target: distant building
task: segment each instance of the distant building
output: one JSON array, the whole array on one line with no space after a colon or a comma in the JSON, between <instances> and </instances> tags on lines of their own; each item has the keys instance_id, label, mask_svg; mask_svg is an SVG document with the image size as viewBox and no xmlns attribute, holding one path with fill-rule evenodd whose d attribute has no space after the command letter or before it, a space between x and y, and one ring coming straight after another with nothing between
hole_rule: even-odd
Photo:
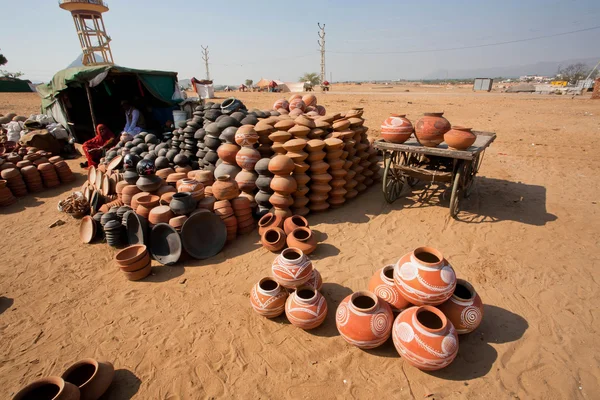
<instances>
[{"instance_id":1,"label":"distant building","mask_svg":"<svg viewBox=\"0 0 600 400\"><path fill-rule=\"evenodd\" d=\"M552 78L550 77L534 75L524 75L526 76L521 76L519 77L519 81L524 82L540 82L538 83L545 82L549 82Z\"/></svg>"}]
</instances>

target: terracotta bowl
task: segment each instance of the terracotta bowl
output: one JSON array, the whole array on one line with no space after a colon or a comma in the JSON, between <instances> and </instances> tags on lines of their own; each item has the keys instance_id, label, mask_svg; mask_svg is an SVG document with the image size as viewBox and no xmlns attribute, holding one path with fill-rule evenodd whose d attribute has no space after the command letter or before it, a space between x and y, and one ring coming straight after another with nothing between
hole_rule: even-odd
<instances>
[{"instance_id":1,"label":"terracotta bowl","mask_svg":"<svg viewBox=\"0 0 600 400\"><path fill-rule=\"evenodd\" d=\"M188 217L184 215L180 216L178 216L170 219L169 221L169 225L179 231L182 227L185 222L187 221Z\"/></svg>"},{"instance_id":2,"label":"terracotta bowl","mask_svg":"<svg viewBox=\"0 0 600 400\"><path fill-rule=\"evenodd\" d=\"M96 235L96 222L89 216L84 216L81 221L79 231L80 238L83 243L90 243Z\"/></svg>"},{"instance_id":3,"label":"terracotta bowl","mask_svg":"<svg viewBox=\"0 0 600 400\"><path fill-rule=\"evenodd\" d=\"M171 226L165 223L160 223L155 225L150 234L150 245L149 247L153 257L163 265L173 265L179 260L182 250L182 242L178 232Z\"/></svg>"},{"instance_id":4,"label":"terracotta bowl","mask_svg":"<svg viewBox=\"0 0 600 400\"><path fill-rule=\"evenodd\" d=\"M145 267L151 263L151 261L150 254L146 251L144 255L138 260L128 265L119 265L119 269L123 272L132 272L137 271Z\"/></svg>"},{"instance_id":5,"label":"terracotta bowl","mask_svg":"<svg viewBox=\"0 0 600 400\"><path fill-rule=\"evenodd\" d=\"M148 263L145 267L139 270L132 272L124 272L125 277L129 280L132 281L137 281L142 279L150 275L151 271L151 263Z\"/></svg>"},{"instance_id":6,"label":"terracotta bowl","mask_svg":"<svg viewBox=\"0 0 600 400\"><path fill-rule=\"evenodd\" d=\"M138 261L143 258L144 255L147 254L147 249L145 245L141 244L135 244L137 245L132 245L122 250L115 254L115 261L120 265L129 265Z\"/></svg>"},{"instance_id":7,"label":"terracotta bowl","mask_svg":"<svg viewBox=\"0 0 600 400\"><path fill-rule=\"evenodd\" d=\"M159 205L160 197L155 195L148 195L144 196L141 196L137 198L137 203L142 206L146 208L151 209Z\"/></svg>"},{"instance_id":8,"label":"terracotta bowl","mask_svg":"<svg viewBox=\"0 0 600 400\"><path fill-rule=\"evenodd\" d=\"M174 216L174 215L169 206L165 205L155 207L151 210L149 214L148 221L150 224L155 225L161 223L168 223Z\"/></svg>"}]
</instances>

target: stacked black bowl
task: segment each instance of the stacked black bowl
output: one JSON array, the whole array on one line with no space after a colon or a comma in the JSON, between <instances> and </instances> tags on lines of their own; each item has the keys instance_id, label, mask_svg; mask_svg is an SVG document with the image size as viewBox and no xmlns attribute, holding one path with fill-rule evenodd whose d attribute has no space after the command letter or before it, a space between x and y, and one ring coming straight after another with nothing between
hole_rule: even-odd
<instances>
[{"instance_id":1,"label":"stacked black bowl","mask_svg":"<svg viewBox=\"0 0 600 400\"><path fill-rule=\"evenodd\" d=\"M120 220L109 220L104 226L104 230L106 238L107 243L112 247L117 247L122 244L123 228L122 224Z\"/></svg>"}]
</instances>

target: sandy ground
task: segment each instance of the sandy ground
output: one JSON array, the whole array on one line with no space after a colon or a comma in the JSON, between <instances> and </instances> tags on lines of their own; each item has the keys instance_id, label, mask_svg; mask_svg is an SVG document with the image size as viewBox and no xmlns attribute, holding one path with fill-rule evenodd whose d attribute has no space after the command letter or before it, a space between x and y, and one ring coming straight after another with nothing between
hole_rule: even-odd
<instances>
[{"instance_id":1,"label":"sandy ground","mask_svg":"<svg viewBox=\"0 0 600 400\"><path fill-rule=\"evenodd\" d=\"M419 201L415 194L387 205L378 185L342 208L308 217L321 242L312 259L326 282L322 290L329 304L328 318L317 330L306 332L292 326L282 317L272 321L254 315L249 303L250 287L269 272L274 255L259 247L257 232L239 239L214 258L203 262L189 260L176 267L155 266L151 277L141 282L127 282L112 263L113 251L104 244L84 245L78 242L78 222L56 212L56 202L68 194L70 187L62 187L20 200L16 205L1 210L0 285L0 390L4 399L37 377L60 373L71 363L84 356L112 360L118 372L106 399L292 398L475 399L595 399L600 394L598 281L599 173L600 102L582 98L472 92L467 88L409 88L375 89L364 85L339 88L318 98L331 111L341 111L357 105L364 108L371 135L377 136L380 123L389 112L402 112L415 121L423 111L444 110L451 123L497 132L498 138L486 154L476 190L456 222L448 216L448 197ZM427 374L407 365L397 354L391 341L373 351L362 351L345 343L335 328L336 305L349 293L365 288L374 271L424 243L442 250L460 276L474 283L485 304L484 322L476 332L460 338L459 356L446 370ZM35 95L1 94L0 113L12 110L27 113L37 110L39 102ZM277 97L275 93L234 93L250 107L268 108ZM58 218L67 221L63 227L47 228ZM73 187L84 181L82 175Z\"/></svg>"}]
</instances>

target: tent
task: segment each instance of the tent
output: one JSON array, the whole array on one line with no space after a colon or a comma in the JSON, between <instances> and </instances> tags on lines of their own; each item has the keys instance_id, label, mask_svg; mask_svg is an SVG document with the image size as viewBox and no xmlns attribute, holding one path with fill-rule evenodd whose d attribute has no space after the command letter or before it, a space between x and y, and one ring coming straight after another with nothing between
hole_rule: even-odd
<instances>
[{"instance_id":1,"label":"tent","mask_svg":"<svg viewBox=\"0 0 600 400\"><path fill-rule=\"evenodd\" d=\"M49 83L38 85L36 89L42 98L42 112L51 116L62 125L81 143L94 136L95 124L105 124L117 135L125 124L125 117L121 107L121 100L128 100L144 114L148 130L162 132L162 127L167 120L172 120L172 110L182 99L177 80L177 73L151 70L140 70L111 65L72 67L57 72Z\"/></svg>"},{"instance_id":2,"label":"tent","mask_svg":"<svg viewBox=\"0 0 600 400\"><path fill-rule=\"evenodd\" d=\"M279 80L270 80L262 78L260 81L253 85L256 87L263 88L268 88L271 82L275 82L280 92L288 92L290 91L286 84L286 83L283 82Z\"/></svg>"},{"instance_id":3,"label":"tent","mask_svg":"<svg viewBox=\"0 0 600 400\"><path fill-rule=\"evenodd\" d=\"M194 77L190 80L194 91L198 94L201 99L210 99L214 98L214 89L212 81L202 80L198 80Z\"/></svg>"}]
</instances>

